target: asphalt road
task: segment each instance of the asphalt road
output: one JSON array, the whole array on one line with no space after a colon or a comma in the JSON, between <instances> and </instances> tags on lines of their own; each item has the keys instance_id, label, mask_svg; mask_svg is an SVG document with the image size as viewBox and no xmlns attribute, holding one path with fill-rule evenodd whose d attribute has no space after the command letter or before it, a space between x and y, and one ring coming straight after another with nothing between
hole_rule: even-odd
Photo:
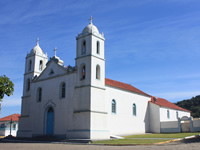
<instances>
[{"instance_id":1,"label":"asphalt road","mask_svg":"<svg viewBox=\"0 0 200 150\"><path fill-rule=\"evenodd\" d=\"M0 144L0 150L200 150L200 136L199 136L191 138L182 140L181 140L160 145L136 145L126 146L112 146L100 145L84 144L80 144L65 142L57 142L45 143L23 143L28 141L21 141L21 143L17 142L16 140L12 140L12 142L16 142L15 143L11 143L11 141L2 141L1 139Z\"/></svg>"},{"instance_id":2,"label":"asphalt road","mask_svg":"<svg viewBox=\"0 0 200 150\"><path fill-rule=\"evenodd\" d=\"M162 145L149 145L143 146L145 145L139 146L113 146L95 145L86 145L64 144L45 143L0 143L0 150L123 150L121 149L126 150L199 150L200 148L200 144L199 142L197 143L173 143Z\"/></svg>"}]
</instances>

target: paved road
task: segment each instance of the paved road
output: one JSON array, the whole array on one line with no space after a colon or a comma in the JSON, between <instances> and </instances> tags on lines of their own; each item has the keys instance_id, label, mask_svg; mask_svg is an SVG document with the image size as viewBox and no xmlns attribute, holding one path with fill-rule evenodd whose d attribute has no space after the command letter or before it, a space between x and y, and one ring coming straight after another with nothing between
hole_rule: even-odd
<instances>
[{"instance_id":1,"label":"paved road","mask_svg":"<svg viewBox=\"0 0 200 150\"><path fill-rule=\"evenodd\" d=\"M92 145L82 145L64 144L38 143L0 143L0 150L147 150L145 149L150 150L199 150L200 148L200 143L187 143L189 144L181 143L174 143L162 145L156 145L138 146L110 146Z\"/></svg>"}]
</instances>

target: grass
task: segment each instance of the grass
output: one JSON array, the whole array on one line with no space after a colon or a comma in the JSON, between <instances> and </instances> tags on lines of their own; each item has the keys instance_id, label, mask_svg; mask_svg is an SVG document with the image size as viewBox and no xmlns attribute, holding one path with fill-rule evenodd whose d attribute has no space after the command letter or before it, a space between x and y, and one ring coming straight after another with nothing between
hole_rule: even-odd
<instances>
[{"instance_id":1,"label":"grass","mask_svg":"<svg viewBox=\"0 0 200 150\"><path fill-rule=\"evenodd\" d=\"M137 144L135 145L142 144L154 144L156 143L168 141L169 140L165 140L161 139L163 140L158 139L160 140L156 139L157 140L153 139L152 140L150 139L116 139L114 140L97 141L92 141L92 144L97 144L112 145L124 145L129 144L127 145L132 145Z\"/></svg>"},{"instance_id":2,"label":"grass","mask_svg":"<svg viewBox=\"0 0 200 150\"><path fill-rule=\"evenodd\" d=\"M189 136L196 135L200 134L200 132L196 132L192 133L171 133L157 134L147 134L137 135L123 136L126 138L183 138Z\"/></svg>"},{"instance_id":3,"label":"grass","mask_svg":"<svg viewBox=\"0 0 200 150\"><path fill-rule=\"evenodd\" d=\"M90 142L93 144L97 144L112 145L133 145L136 144L134 145L142 144L140 145L151 144L155 144L157 143L169 141L169 139L163 139L166 138L175 138L173 139L183 138L189 136L196 135L200 134L200 132L197 132L193 133L174 133L158 134L150 134L136 135L126 136L124 137L125 139L106 140L102 141L94 141ZM164 138L162 139L152 139L154 138ZM153 138L151 139L142 139L143 138ZM137 139L130 139L132 138L139 138ZM141 139L139 139L140 137Z\"/></svg>"}]
</instances>

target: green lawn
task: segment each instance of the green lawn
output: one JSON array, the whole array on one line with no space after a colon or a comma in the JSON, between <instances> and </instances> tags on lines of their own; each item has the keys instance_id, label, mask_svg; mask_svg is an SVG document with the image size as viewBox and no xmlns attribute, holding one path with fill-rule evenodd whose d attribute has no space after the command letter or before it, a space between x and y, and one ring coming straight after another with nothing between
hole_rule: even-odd
<instances>
[{"instance_id":1,"label":"green lawn","mask_svg":"<svg viewBox=\"0 0 200 150\"><path fill-rule=\"evenodd\" d=\"M158 134L150 134L136 135L126 136L124 137L125 139L106 140L102 141L94 141L90 142L93 144L97 144L114 145L124 145L128 144L129 145L134 144L132 145L137 144L154 144L167 141L171 140L169 139L163 139L166 138L176 138L174 139L183 138L189 136L196 135L200 134L200 132L195 132L197 133L174 133ZM132 138L142 138L140 139L130 139ZM141 139L143 138L153 138L151 139ZM152 139L154 138L164 138L162 139Z\"/></svg>"},{"instance_id":2,"label":"green lawn","mask_svg":"<svg viewBox=\"0 0 200 150\"><path fill-rule=\"evenodd\" d=\"M153 134L155 133L151 134L147 134L137 135L123 136L126 138L183 138L189 136L196 135L200 134L200 132L195 132L193 133L173 133L159 134Z\"/></svg>"},{"instance_id":3,"label":"green lawn","mask_svg":"<svg viewBox=\"0 0 200 150\"><path fill-rule=\"evenodd\" d=\"M153 139L154 140L148 139L114 139L116 140L112 140L98 141L94 141L90 142L93 144L97 144L112 145L123 145L130 144L130 145L134 144L132 145L137 144L153 144L161 142L167 141L170 139L166 140L162 140L164 139L160 140L156 139L157 140Z\"/></svg>"}]
</instances>

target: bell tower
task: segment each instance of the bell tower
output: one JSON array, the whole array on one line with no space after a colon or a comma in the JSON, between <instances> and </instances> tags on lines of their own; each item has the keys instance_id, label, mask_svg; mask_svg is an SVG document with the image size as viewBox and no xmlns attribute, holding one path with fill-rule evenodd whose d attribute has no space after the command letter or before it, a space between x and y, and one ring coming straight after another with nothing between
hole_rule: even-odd
<instances>
[{"instance_id":1,"label":"bell tower","mask_svg":"<svg viewBox=\"0 0 200 150\"><path fill-rule=\"evenodd\" d=\"M92 22L93 18L91 16L90 22L76 38L77 42L76 59L77 74L76 75L75 97L74 104L74 130L77 132L73 132L75 137L90 139L96 139L103 138L101 139L110 138L107 130L107 115L106 111L105 90L105 70L104 47L104 39L105 41L104 35L99 33L99 31L96 26Z\"/></svg>"},{"instance_id":2,"label":"bell tower","mask_svg":"<svg viewBox=\"0 0 200 150\"><path fill-rule=\"evenodd\" d=\"M81 34L80 34L76 37L77 43L76 61L76 65L78 70L77 82L77 86L82 86L89 85L101 88L104 88L105 84L105 68L104 49L104 41L105 39L103 34L104 33L100 34L97 28L92 22L93 18L91 16L89 25L84 28Z\"/></svg>"},{"instance_id":3,"label":"bell tower","mask_svg":"<svg viewBox=\"0 0 200 150\"><path fill-rule=\"evenodd\" d=\"M23 92L23 96L28 96L30 95L31 83L31 82L34 77L35 76L39 76L41 72L45 69L46 65L46 64L48 60L47 54L44 54L43 50L40 48L39 43L39 39L37 39L37 43L35 47L31 50L31 52L27 54L26 59L25 67L24 82Z\"/></svg>"}]
</instances>

